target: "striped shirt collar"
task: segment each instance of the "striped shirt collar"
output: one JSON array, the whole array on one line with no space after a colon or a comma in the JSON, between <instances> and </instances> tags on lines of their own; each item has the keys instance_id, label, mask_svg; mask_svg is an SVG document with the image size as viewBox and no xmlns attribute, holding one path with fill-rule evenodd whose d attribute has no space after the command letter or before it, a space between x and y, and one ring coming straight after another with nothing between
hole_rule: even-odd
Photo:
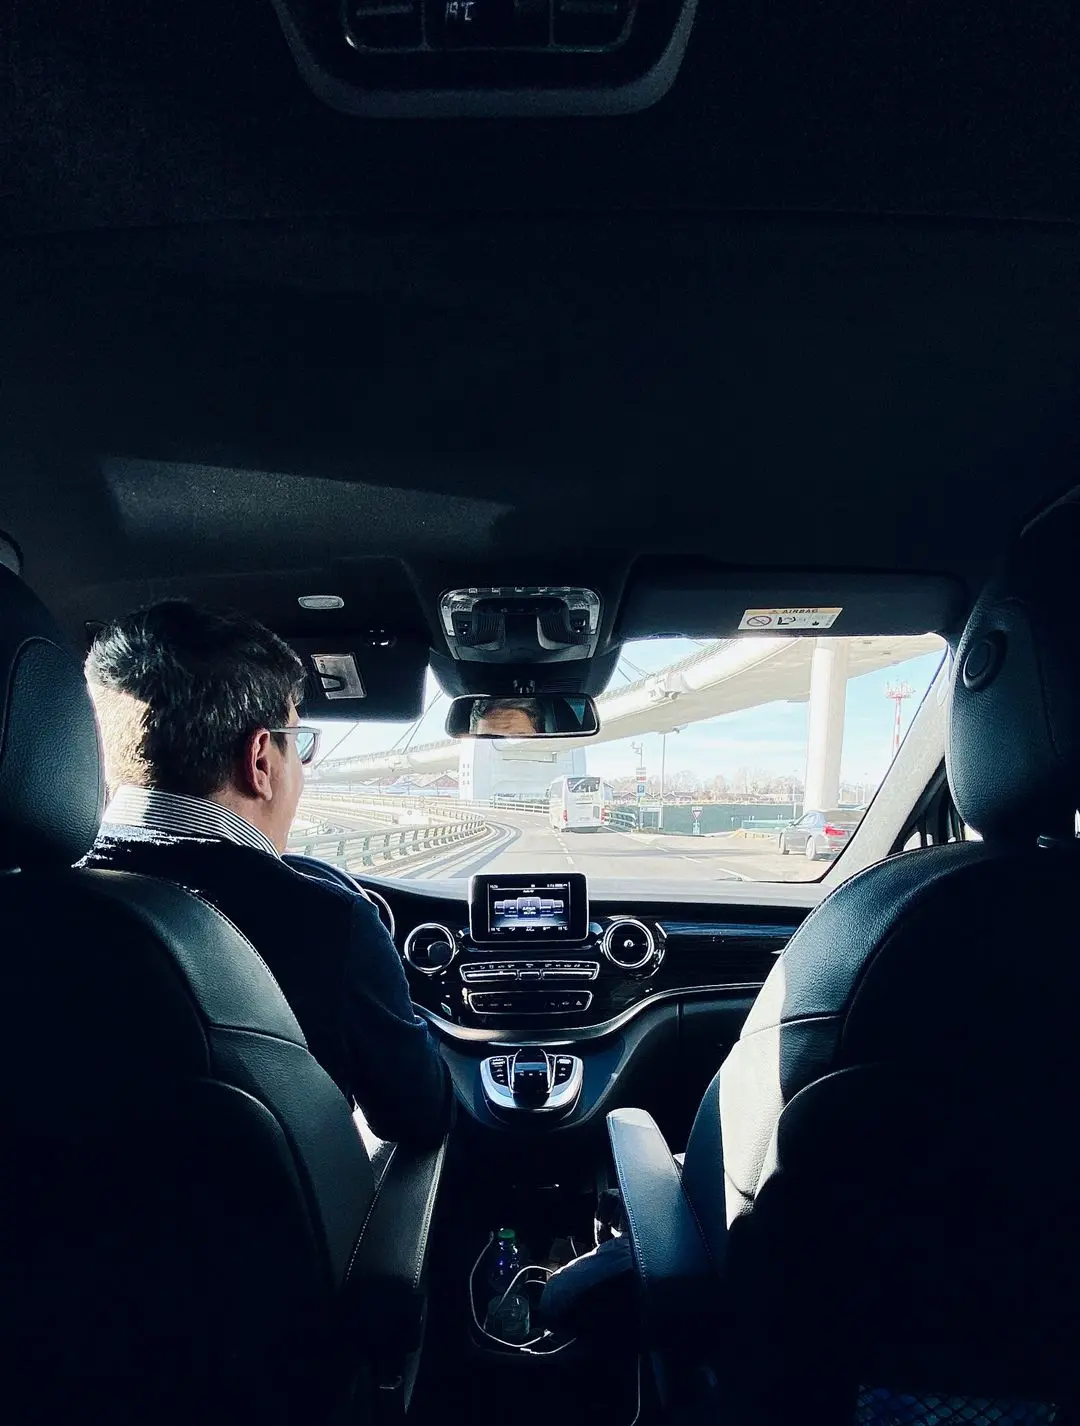
<instances>
[{"instance_id":1,"label":"striped shirt collar","mask_svg":"<svg viewBox=\"0 0 1080 1426\"><path fill-rule=\"evenodd\" d=\"M199 798L122 784L109 804L103 817L103 826L144 827L179 836L219 839L251 847L277 857L279 853L271 841L259 830L239 815L219 804Z\"/></svg>"}]
</instances>

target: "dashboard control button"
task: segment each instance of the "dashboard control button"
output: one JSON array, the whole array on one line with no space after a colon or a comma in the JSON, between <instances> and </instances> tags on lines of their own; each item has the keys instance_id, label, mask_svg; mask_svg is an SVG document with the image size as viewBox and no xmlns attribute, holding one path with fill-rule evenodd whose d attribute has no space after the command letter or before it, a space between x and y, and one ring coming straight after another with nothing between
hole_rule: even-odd
<instances>
[{"instance_id":1,"label":"dashboard control button","mask_svg":"<svg viewBox=\"0 0 1080 1426\"><path fill-rule=\"evenodd\" d=\"M519 972L518 977L520 981L539 981L543 973L538 969L524 969Z\"/></svg>"},{"instance_id":2,"label":"dashboard control button","mask_svg":"<svg viewBox=\"0 0 1080 1426\"><path fill-rule=\"evenodd\" d=\"M481 1015L510 1014L519 1016L550 1015L567 1012L576 1013L587 1010L592 1002L592 992L545 993L530 990L514 993L506 993L483 991L466 991L466 1001L474 1013Z\"/></svg>"}]
</instances>

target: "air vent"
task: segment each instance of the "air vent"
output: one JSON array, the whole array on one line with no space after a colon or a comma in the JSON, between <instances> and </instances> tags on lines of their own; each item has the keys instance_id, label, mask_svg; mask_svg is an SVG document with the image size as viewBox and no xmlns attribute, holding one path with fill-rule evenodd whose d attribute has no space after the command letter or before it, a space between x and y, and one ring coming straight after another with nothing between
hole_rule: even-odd
<instances>
[{"instance_id":1,"label":"air vent","mask_svg":"<svg viewBox=\"0 0 1080 1426\"><path fill-rule=\"evenodd\" d=\"M665 922L662 928L666 935L666 951L680 969L692 969L701 983L743 985L761 985L767 977L794 931L787 927L757 927L749 925L702 925L694 923Z\"/></svg>"},{"instance_id":2,"label":"air vent","mask_svg":"<svg viewBox=\"0 0 1080 1426\"><path fill-rule=\"evenodd\" d=\"M605 932L602 942L602 950L608 960L623 970L639 970L645 967L655 955L656 944L652 931L643 923L633 918L624 918L612 923Z\"/></svg>"},{"instance_id":3,"label":"air vent","mask_svg":"<svg viewBox=\"0 0 1080 1426\"><path fill-rule=\"evenodd\" d=\"M414 928L406 938L403 952L405 960L416 970L427 975L436 974L451 964L457 952L456 938L449 929L439 923L425 923Z\"/></svg>"}]
</instances>

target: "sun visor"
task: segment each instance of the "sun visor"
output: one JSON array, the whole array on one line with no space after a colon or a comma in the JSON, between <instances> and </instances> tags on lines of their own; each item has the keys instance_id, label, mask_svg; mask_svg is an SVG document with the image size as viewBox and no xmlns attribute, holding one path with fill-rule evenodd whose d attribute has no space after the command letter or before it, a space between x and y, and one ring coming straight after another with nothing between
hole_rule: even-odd
<instances>
[{"instance_id":1,"label":"sun visor","mask_svg":"<svg viewBox=\"0 0 1080 1426\"><path fill-rule=\"evenodd\" d=\"M289 643L304 660L308 674L304 699L299 711L302 718L349 721L411 721L422 715L428 652L426 639L373 631L355 639L341 634L325 638L290 637Z\"/></svg>"},{"instance_id":2,"label":"sun visor","mask_svg":"<svg viewBox=\"0 0 1080 1426\"><path fill-rule=\"evenodd\" d=\"M753 634L863 636L956 632L967 613L967 594L961 582L938 576L805 572L719 570L690 564L678 567L653 562L631 573L615 627L618 641L663 637L725 638L744 632Z\"/></svg>"}]
</instances>

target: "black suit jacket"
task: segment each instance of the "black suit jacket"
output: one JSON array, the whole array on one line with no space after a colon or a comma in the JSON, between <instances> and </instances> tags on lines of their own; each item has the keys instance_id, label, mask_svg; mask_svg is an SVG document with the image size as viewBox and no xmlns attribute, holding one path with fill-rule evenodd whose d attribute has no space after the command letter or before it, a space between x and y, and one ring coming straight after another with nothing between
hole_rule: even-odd
<instances>
[{"instance_id":1,"label":"black suit jacket","mask_svg":"<svg viewBox=\"0 0 1080 1426\"><path fill-rule=\"evenodd\" d=\"M173 836L149 829L107 826L83 864L89 867L138 873L171 880L197 893L217 907L252 944L272 972L304 1032L310 1051L350 1101L359 1105L373 1132L381 1138L418 1143L435 1142L448 1127L451 1098L447 1069L423 1021L415 1014L401 961L372 904L344 888L302 874L266 852L227 841Z\"/></svg>"}]
</instances>

